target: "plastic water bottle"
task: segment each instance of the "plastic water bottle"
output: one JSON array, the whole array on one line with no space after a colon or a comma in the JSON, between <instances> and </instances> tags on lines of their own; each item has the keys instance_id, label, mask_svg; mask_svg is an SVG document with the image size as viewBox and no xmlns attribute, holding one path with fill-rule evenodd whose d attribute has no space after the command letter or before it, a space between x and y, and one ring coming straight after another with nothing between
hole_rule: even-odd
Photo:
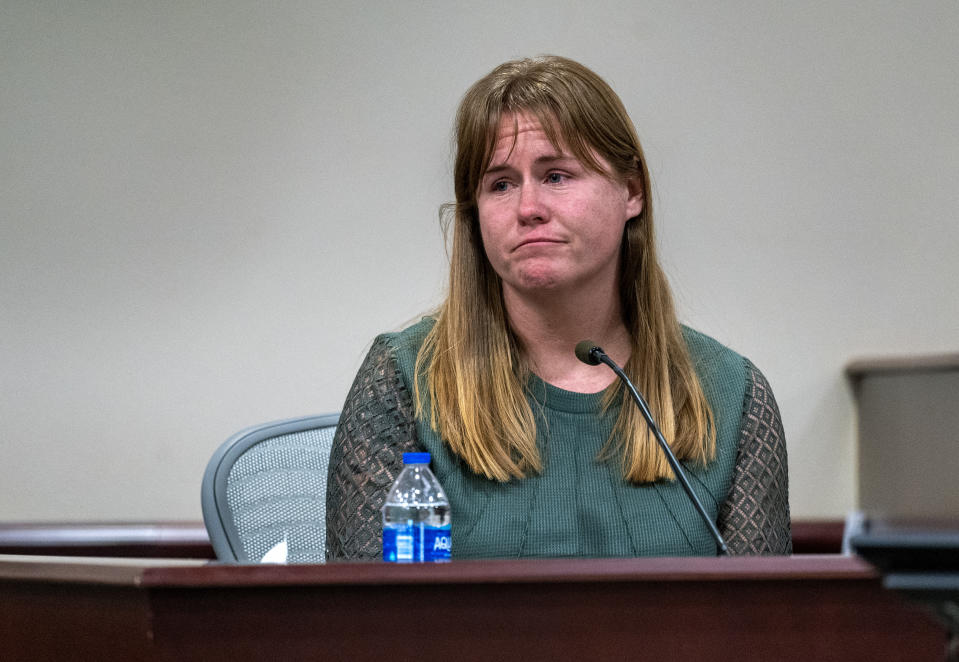
<instances>
[{"instance_id":1,"label":"plastic water bottle","mask_svg":"<svg viewBox=\"0 0 959 662\"><path fill-rule=\"evenodd\" d=\"M401 563L421 562L448 562L451 557L451 521L449 501L442 487L429 468L430 453L403 453L404 468L392 486L382 510L383 516L383 561Z\"/></svg>"}]
</instances>

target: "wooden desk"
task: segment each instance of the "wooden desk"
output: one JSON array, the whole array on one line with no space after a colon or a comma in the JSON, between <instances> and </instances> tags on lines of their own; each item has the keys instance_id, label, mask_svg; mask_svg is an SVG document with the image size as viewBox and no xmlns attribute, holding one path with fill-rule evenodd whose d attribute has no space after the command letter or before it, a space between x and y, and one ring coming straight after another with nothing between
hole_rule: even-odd
<instances>
[{"instance_id":1,"label":"wooden desk","mask_svg":"<svg viewBox=\"0 0 959 662\"><path fill-rule=\"evenodd\" d=\"M878 575L861 560L836 556L772 558L573 560L461 562L443 565L391 566L380 563L319 566L232 566L183 562L179 565L115 559L97 563L86 560L10 556L0 559L0 660L282 660L506 660L836 660L941 660L946 632L918 608L881 588Z\"/></svg>"}]
</instances>

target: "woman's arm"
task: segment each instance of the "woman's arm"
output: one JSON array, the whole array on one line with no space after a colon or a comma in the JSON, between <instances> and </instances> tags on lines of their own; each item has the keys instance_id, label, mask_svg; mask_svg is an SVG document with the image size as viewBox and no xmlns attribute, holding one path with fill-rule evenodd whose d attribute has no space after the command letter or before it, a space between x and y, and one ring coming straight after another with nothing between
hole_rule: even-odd
<instances>
[{"instance_id":1,"label":"woman's arm","mask_svg":"<svg viewBox=\"0 0 959 662\"><path fill-rule=\"evenodd\" d=\"M788 490L787 455L784 433L779 410L768 381L755 365L746 359L747 381L741 421L736 464L730 491L719 512L718 526L728 546L730 554L791 554L792 547Z\"/></svg>"},{"instance_id":2,"label":"woman's arm","mask_svg":"<svg viewBox=\"0 0 959 662\"><path fill-rule=\"evenodd\" d=\"M377 338L358 372L345 403L334 438L328 471L326 525L326 560L381 559L382 507L389 489L402 468L402 453L421 451L416 438L412 398L399 372L395 357L385 338Z\"/></svg>"}]
</instances>

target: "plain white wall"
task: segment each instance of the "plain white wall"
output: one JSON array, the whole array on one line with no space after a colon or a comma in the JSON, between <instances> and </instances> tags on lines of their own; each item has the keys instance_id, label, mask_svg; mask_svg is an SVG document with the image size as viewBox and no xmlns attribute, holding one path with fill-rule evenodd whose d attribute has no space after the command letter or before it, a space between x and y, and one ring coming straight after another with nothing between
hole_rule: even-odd
<instances>
[{"instance_id":1,"label":"plain white wall","mask_svg":"<svg viewBox=\"0 0 959 662\"><path fill-rule=\"evenodd\" d=\"M504 59L553 52L582 61L608 79L632 113L650 161L661 246L683 319L752 358L767 374L778 397L787 432L794 517L841 516L856 504L854 407L841 370L850 357L956 350L959 334L959 221L959 8L953 0L901 2L475 2L260 3L234 0L196 3L4 1L0 17L0 520L199 519L199 480L212 450L237 429L260 421L338 410L373 335L402 325L437 303L444 289L445 256L436 209L451 197L449 131L458 98L472 82Z\"/></svg>"}]
</instances>

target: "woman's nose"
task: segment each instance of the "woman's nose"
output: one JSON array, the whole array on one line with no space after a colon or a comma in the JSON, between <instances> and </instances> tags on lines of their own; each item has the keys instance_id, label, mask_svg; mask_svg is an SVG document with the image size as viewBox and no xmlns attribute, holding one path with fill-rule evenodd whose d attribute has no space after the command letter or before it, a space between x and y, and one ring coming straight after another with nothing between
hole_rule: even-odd
<instances>
[{"instance_id":1,"label":"woman's nose","mask_svg":"<svg viewBox=\"0 0 959 662\"><path fill-rule=\"evenodd\" d=\"M525 224L543 222L547 219L547 210L544 197L542 193L535 184L524 184L520 187L518 199L518 218L520 222Z\"/></svg>"}]
</instances>

